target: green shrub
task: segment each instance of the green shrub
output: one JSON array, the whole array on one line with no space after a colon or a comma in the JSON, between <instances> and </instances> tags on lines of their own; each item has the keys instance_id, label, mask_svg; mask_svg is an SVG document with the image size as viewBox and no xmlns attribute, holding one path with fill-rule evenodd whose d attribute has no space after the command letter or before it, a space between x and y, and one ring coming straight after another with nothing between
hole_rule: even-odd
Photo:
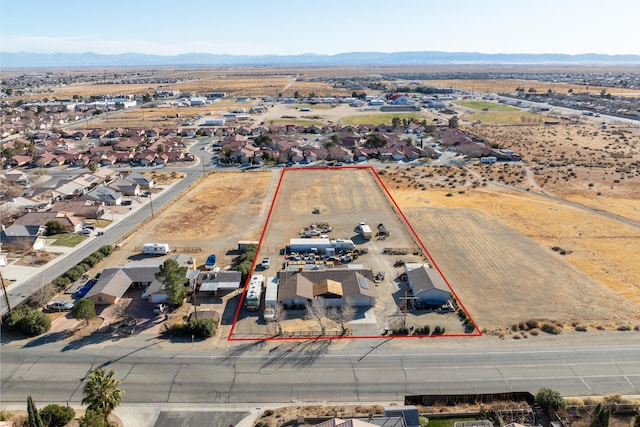
<instances>
[{"instance_id":1,"label":"green shrub","mask_svg":"<svg viewBox=\"0 0 640 427\"><path fill-rule=\"evenodd\" d=\"M113 251L113 250L112 246L108 245L104 245L97 251L99 252L105 257L109 256Z\"/></svg>"},{"instance_id":2,"label":"green shrub","mask_svg":"<svg viewBox=\"0 0 640 427\"><path fill-rule=\"evenodd\" d=\"M73 267L66 272L65 275L70 281L76 281L86 273L87 269L86 269L80 266L85 264L81 264Z\"/></svg>"},{"instance_id":3,"label":"green shrub","mask_svg":"<svg viewBox=\"0 0 640 427\"><path fill-rule=\"evenodd\" d=\"M195 319L187 322L187 331L189 334L199 338L208 338L214 335L216 328L216 322L211 319Z\"/></svg>"},{"instance_id":4,"label":"green shrub","mask_svg":"<svg viewBox=\"0 0 640 427\"><path fill-rule=\"evenodd\" d=\"M549 388L541 388L537 393L535 397L535 402L541 406L545 409L551 408L555 410L562 409L566 408L566 403L563 397L558 392L553 390Z\"/></svg>"},{"instance_id":5,"label":"green shrub","mask_svg":"<svg viewBox=\"0 0 640 427\"><path fill-rule=\"evenodd\" d=\"M108 427L108 425L104 418L104 416L100 411L92 410L88 409L83 417L80 418L79 423L79 427Z\"/></svg>"},{"instance_id":6,"label":"green shrub","mask_svg":"<svg viewBox=\"0 0 640 427\"><path fill-rule=\"evenodd\" d=\"M46 314L25 305L21 305L13 309L7 319L6 324L7 328L17 331L28 336L36 336L48 331L51 327L51 320Z\"/></svg>"},{"instance_id":7,"label":"green shrub","mask_svg":"<svg viewBox=\"0 0 640 427\"><path fill-rule=\"evenodd\" d=\"M395 335L408 335L409 333L409 329L405 327L400 327L392 330L392 334Z\"/></svg>"},{"instance_id":8,"label":"green shrub","mask_svg":"<svg viewBox=\"0 0 640 427\"><path fill-rule=\"evenodd\" d=\"M428 335L431 333L431 329L429 325L424 325L426 326L416 328L414 333L420 335Z\"/></svg>"},{"instance_id":9,"label":"green shrub","mask_svg":"<svg viewBox=\"0 0 640 427\"><path fill-rule=\"evenodd\" d=\"M94 252L94 253L85 258L82 262L83 264L87 264L88 266L92 267L99 263L104 257L100 252Z\"/></svg>"},{"instance_id":10,"label":"green shrub","mask_svg":"<svg viewBox=\"0 0 640 427\"><path fill-rule=\"evenodd\" d=\"M54 404L49 404L39 411L42 421L49 427L63 427L71 421L75 416L75 412L72 408L65 406Z\"/></svg>"},{"instance_id":11,"label":"green shrub","mask_svg":"<svg viewBox=\"0 0 640 427\"><path fill-rule=\"evenodd\" d=\"M62 290L66 288L71 282L69 278L64 276L60 276L53 281L54 286L60 290Z\"/></svg>"}]
</instances>

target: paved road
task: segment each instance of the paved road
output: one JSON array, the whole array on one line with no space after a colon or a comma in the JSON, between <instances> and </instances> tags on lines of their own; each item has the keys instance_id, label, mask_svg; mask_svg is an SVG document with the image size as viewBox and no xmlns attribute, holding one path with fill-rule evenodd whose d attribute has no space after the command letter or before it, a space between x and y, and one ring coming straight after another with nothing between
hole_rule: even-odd
<instances>
[{"instance_id":1,"label":"paved road","mask_svg":"<svg viewBox=\"0 0 640 427\"><path fill-rule=\"evenodd\" d=\"M203 176L204 171L209 171L215 167L210 160L210 153L199 149L211 141L203 139L198 141L190 150L198 156L198 161L194 164L187 167L175 168L166 168L166 170L176 170L185 172L187 176L167 191L164 191L153 197L152 201L125 218L109 227L103 236L92 237L81 244L74 253L56 260L42 267L35 276L20 283L15 283L8 287L7 294L12 308L23 302L37 290L75 265L85 256L95 251L102 246L113 244L138 227L151 216L151 204L154 212L158 212L178 195ZM4 315L7 311L6 301L3 295L0 299L0 314ZM55 174L54 179L60 176L65 176L69 172L63 171ZM75 170L74 175L80 174L83 170ZM135 168L147 172L150 168Z\"/></svg>"},{"instance_id":2,"label":"paved road","mask_svg":"<svg viewBox=\"0 0 640 427\"><path fill-rule=\"evenodd\" d=\"M141 335L132 341L124 340L116 345L95 342L95 337L83 342L38 342L29 346L6 344L2 347L1 393L4 402L23 402L27 394L39 401L63 401L78 402L81 398L82 381L88 372L97 366L114 369L125 390L127 403L252 403L308 401L401 401L406 394L484 393L511 391L536 391L542 387L550 387L566 395L640 394L640 335L625 335L626 345L599 343L562 348L564 338L538 345L512 342L507 346L494 345L498 338L462 339L471 346L450 346L432 340L393 342L386 340L360 340L350 344L322 342L233 344L227 351L201 349L201 345L174 344L163 349Z\"/></svg>"}]
</instances>

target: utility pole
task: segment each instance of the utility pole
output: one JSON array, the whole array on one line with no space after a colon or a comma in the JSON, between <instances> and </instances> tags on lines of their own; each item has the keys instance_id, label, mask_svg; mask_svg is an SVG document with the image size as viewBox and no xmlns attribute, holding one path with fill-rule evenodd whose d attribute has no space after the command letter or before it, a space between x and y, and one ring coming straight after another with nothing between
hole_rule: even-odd
<instances>
[{"instance_id":1,"label":"utility pole","mask_svg":"<svg viewBox=\"0 0 640 427\"><path fill-rule=\"evenodd\" d=\"M403 322L403 327L406 328L407 307L408 303L407 291L405 291L404 301L404 305Z\"/></svg>"},{"instance_id":2,"label":"utility pole","mask_svg":"<svg viewBox=\"0 0 640 427\"><path fill-rule=\"evenodd\" d=\"M154 213L152 201L152 193L153 192L149 191L149 197L150 203L151 215L152 219L154 217Z\"/></svg>"}]
</instances>

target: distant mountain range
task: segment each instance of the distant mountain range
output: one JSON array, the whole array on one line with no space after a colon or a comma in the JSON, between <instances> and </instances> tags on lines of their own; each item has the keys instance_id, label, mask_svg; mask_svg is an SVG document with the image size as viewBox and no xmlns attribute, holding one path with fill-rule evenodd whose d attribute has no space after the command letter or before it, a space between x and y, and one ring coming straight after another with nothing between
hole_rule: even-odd
<instances>
[{"instance_id":1,"label":"distant mountain range","mask_svg":"<svg viewBox=\"0 0 640 427\"><path fill-rule=\"evenodd\" d=\"M128 53L109 55L90 53L75 54L71 53L61 53L47 54L22 52L16 53L0 52L0 68L38 68L116 66L290 66L336 66L359 65L423 65L446 64L619 64L631 65L640 63L640 55L626 55L584 54L575 55L561 54L492 54L478 53L425 51L423 52L400 52L392 53L370 52L356 52L331 55L308 54L292 55L245 55L190 53L168 56Z\"/></svg>"}]
</instances>

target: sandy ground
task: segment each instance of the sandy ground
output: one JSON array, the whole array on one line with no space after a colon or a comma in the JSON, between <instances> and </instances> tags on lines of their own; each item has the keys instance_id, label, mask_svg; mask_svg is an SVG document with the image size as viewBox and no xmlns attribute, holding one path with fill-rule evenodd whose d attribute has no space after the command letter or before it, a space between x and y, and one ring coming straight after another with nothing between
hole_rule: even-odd
<instances>
[{"instance_id":1,"label":"sandy ground","mask_svg":"<svg viewBox=\"0 0 640 427\"><path fill-rule=\"evenodd\" d=\"M582 321L612 327L625 322L638 322L640 266L631 261L639 249L640 229L620 222L616 219L564 203L561 199L542 197L523 191L513 191L490 182L482 182L463 169L426 167L410 169L403 168L387 170L383 177L399 204L420 235L456 291L460 292L461 299L482 327L495 327L531 317L547 317L571 323Z\"/></svg>"},{"instance_id":2,"label":"sandy ground","mask_svg":"<svg viewBox=\"0 0 640 427\"><path fill-rule=\"evenodd\" d=\"M218 258L218 265L223 266L230 264L235 254L231 252L237 249L238 240L258 240L277 181L277 175L270 172L263 172L247 174L236 172L215 172L207 176L202 182L182 196L179 202L173 204L138 232L131 236L121 250L115 252L110 258L110 265L122 265L131 257L138 256L141 245L148 242L162 242L176 248L193 248L197 266L202 267L208 254L215 253Z\"/></svg>"},{"instance_id":3,"label":"sandy ground","mask_svg":"<svg viewBox=\"0 0 640 427\"><path fill-rule=\"evenodd\" d=\"M482 177L481 171L429 166L415 167L391 167L381 170L381 177L460 298L481 329L489 330L509 327L512 323L534 318L548 318L569 325L581 323L591 327L615 328L622 323L638 324L640 266L631 262L639 248L640 230L616 219L568 205L560 199L539 196L530 191L514 191ZM199 248L195 256L197 265L202 264L207 253L217 253L221 267L231 263L238 240L259 240L281 170L250 173L220 172L211 175L133 237L109 261L111 265L120 265L137 255L136 248L148 241L164 241L176 247ZM302 227L314 221L329 221L334 227L333 238L354 237L353 228L358 221L392 224L392 241L370 243L381 253L383 247L417 247L368 170L336 170L332 171L287 171L258 258L271 255L274 268L282 263L281 250ZM394 311L402 290L396 282L388 282L369 326L360 326L364 330L382 328L389 319L389 310ZM389 280L399 273L387 261L371 256L358 260L375 271L384 269ZM311 214L314 207L320 208L321 215ZM252 334L263 329L259 328L246 331Z\"/></svg>"}]
</instances>

